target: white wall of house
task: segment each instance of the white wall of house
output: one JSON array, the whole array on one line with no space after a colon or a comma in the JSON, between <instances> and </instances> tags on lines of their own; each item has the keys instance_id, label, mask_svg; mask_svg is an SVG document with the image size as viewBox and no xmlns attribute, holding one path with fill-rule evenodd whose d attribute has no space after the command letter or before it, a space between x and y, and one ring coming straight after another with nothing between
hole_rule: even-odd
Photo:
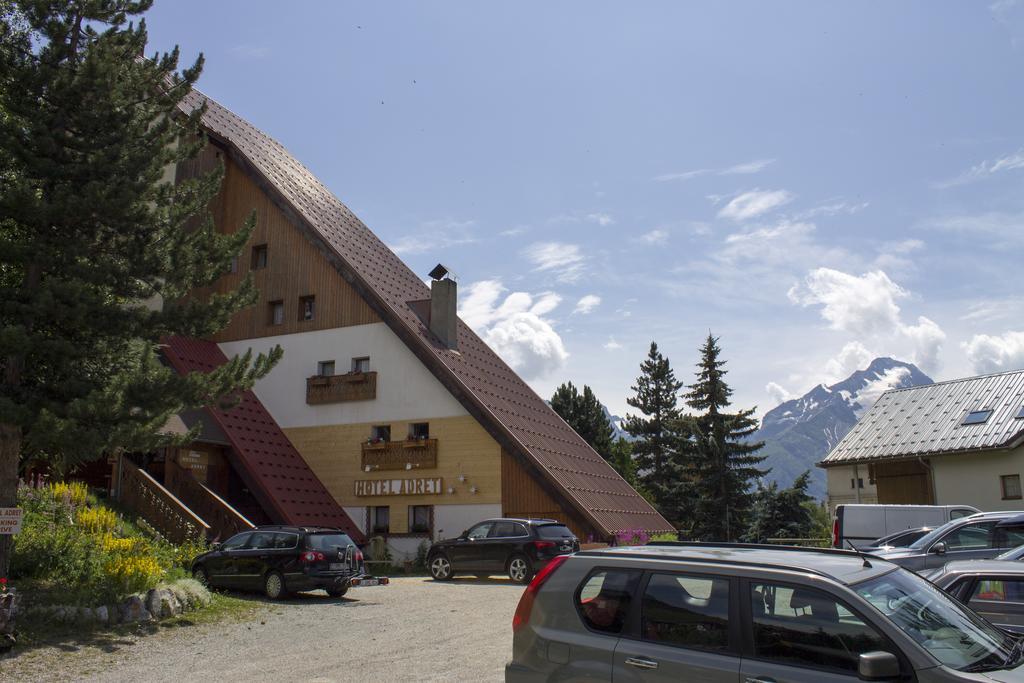
<instances>
[{"instance_id":1,"label":"white wall of house","mask_svg":"<svg viewBox=\"0 0 1024 683\"><path fill-rule=\"evenodd\" d=\"M279 424L285 428L376 422L384 423L421 418L450 417L466 415L466 411L395 334L384 322L222 343L220 349L230 357L252 348L254 352L266 352L278 344L284 351L282 359L269 374L258 382L253 391ZM317 405L306 404L306 378L317 374L319 361L334 360L337 374L350 371L352 358L370 357L370 369L377 372L376 399Z\"/></svg>"},{"instance_id":2,"label":"white wall of house","mask_svg":"<svg viewBox=\"0 0 1024 683\"><path fill-rule=\"evenodd\" d=\"M965 504L974 506L983 511L1014 510L1024 510L1024 500L1003 500L1000 476L1005 475L1018 475L1024 481L1024 446L1012 450L987 453L961 454L930 458L937 504Z\"/></svg>"},{"instance_id":3,"label":"white wall of house","mask_svg":"<svg viewBox=\"0 0 1024 683\"><path fill-rule=\"evenodd\" d=\"M436 539L441 540L458 537L460 533L479 521L491 518L500 518L502 514L501 504L472 504L470 505L439 505L434 507L434 530Z\"/></svg>"},{"instance_id":4,"label":"white wall of house","mask_svg":"<svg viewBox=\"0 0 1024 683\"><path fill-rule=\"evenodd\" d=\"M827 501L830 512L834 512L836 505L845 504L863 503L868 504L877 502L877 488L870 480L868 474L868 465L859 465L856 469L852 466L837 466L826 468L827 484ZM859 499L854 484L857 478L863 485L859 491L860 495Z\"/></svg>"}]
</instances>

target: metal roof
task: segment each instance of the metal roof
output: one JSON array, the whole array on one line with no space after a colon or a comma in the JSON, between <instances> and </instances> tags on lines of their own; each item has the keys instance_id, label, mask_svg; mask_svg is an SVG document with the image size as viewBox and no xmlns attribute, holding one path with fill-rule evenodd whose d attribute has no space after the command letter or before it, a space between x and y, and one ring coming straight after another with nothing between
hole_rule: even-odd
<instances>
[{"instance_id":1,"label":"metal roof","mask_svg":"<svg viewBox=\"0 0 1024 683\"><path fill-rule=\"evenodd\" d=\"M1024 419L1016 417L1024 404L1024 370L1019 370L888 391L884 393L852 429L822 462L822 466L1006 448L1016 446L1024 436ZM963 425L967 413L991 409L991 414L984 423Z\"/></svg>"},{"instance_id":2,"label":"metal roof","mask_svg":"<svg viewBox=\"0 0 1024 683\"><path fill-rule=\"evenodd\" d=\"M187 113L205 102L208 108L201 121L211 138L225 147L230 158L247 170L266 193L306 235L435 376L509 453L535 474L542 486L564 500L597 530L609 535L625 530L642 529L654 532L674 531L673 527L564 421L462 321L458 321L457 350L449 349L429 331L410 303L430 299L430 290L424 282L281 144L197 90L191 92L180 105Z\"/></svg>"},{"instance_id":3,"label":"metal roof","mask_svg":"<svg viewBox=\"0 0 1024 683\"><path fill-rule=\"evenodd\" d=\"M274 521L294 525L324 526L342 529L357 542L364 542L365 537L335 500L252 391L244 391L238 397L238 404L226 410L211 407L206 410L230 443L229 457L236 470ZM164 339L163 354L174 369L181 374L192 372L208 372L229 361L214 342L178 337Z\"/></svg>"}]
</instances>

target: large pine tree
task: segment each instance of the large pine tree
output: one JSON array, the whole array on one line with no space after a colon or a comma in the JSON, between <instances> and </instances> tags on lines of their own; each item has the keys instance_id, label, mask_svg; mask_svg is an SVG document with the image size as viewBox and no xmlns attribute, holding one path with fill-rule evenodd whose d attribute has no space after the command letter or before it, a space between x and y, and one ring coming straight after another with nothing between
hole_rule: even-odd
<instances>
[{"instance_id":1,"label":"large pine tree","mask_svg":"<svg viewBox=\"0 0 1024 683\"><path fill-rule=\"evenodd\" d=\"M775 538L779 539L802 540L811 538L815 531L815 521L812 512L814 501L807 493L810 475L808 470L797 477L789 488L780 490L775 481L767 485L759 484L753 496L747 529L741 538L745 541L759 543Z\"/></svg>"},{"instance_id":2,"label":"large pine tree","mask_svg":"<svg viewBox=\"0 0 1024 683\"><path fill-rule=\"evenodd\" d=\"M743 533L751 501L750 490L756 480L768 472L757 467L765 458L756 454L764 443L750 443L746 440L758 427L752 416L756 409L727 412L732 391L725 381L724 361L720 360L718 340L710 334L701 348L696 383L687 387L686 404L699 413L687 416L680 421L682 434L680 445L690 478L694 484L695 506L691 534L699 540L733 541Z\"/></svg>"},{"instance_id":3,"label":"large pine tree","mask_svg":"<svg viewBox=\"0 0 1024 683\"><path fill-rule=\"evenodd\" d=\"M570 381L558 386L551 399L551 407L596 451L607 460L611 458L613 430L602 405L589 386L584 385L582 394Z\"/></svg>"},{"instance_id":4,"label":"large pine tree","mask_svg":"<svg viewBox=\"0 0 1024 683\"><path fill-rule=\"evenodd\" d=\"M14 0L0 12L0 210L0 507L15 506L19 457L41 456L73 464L119 449L149 449L161 443L160 428L178 410L213 403L265 375L280 356L280 350L254 360L248 354L209 374L177 375L158 360L159 340L166 335L207 336L224 327L234 312L254 302L256 293L251 281L235 292L199 300L185 296L195 288L209 285L225 270L251 234L252 223L230 235L216 233L207 207L220 184L221 172L176 185L166 171L197 153L202 143L198 112L182 116L177 106L199 76L202 60L178 73L178 52L141 59L147 40L145 23L129 21L149 8L152 0ZM0 535L0 576L7 575L11 537Z\"/></svg>"},{"instance_id":5,"label":"large pine tree","mask_svg":"<svg viewBox=\"0 0 1024 683\"><path fill-rule=\"evenodd\" d=\"M641 373L632 389L635 395L626 402L639 411L641 415L627 415L623 423L624 429L633 436L632 453L640 482L653 499L655 506L666 518L678 527L688 515L690 499L687 488L686 474L678 456L680 412L678 406L678 395L683 384L676 379L668 359L661 354L656 343L652 341L647 358L641 364Z\"/></svg>"}]
</instances>

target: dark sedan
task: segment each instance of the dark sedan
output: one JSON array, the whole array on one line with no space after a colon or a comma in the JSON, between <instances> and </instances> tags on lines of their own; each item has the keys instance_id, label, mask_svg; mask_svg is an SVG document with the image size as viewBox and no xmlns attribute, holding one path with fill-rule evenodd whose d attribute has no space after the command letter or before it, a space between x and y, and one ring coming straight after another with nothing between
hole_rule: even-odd
<instances>
[{"instance_id":1,"label":"dark sedan","mask_svg":"<svg viewBox=\"0 0 1024 683\"><path fill-rule=\"evenodd\" d=\"M924 577L976 612L995 625L1008 632L1024 634L1024 563L1014 560L975 560L951 562L939 569L922 573Z\"/></svg>"},{"instance_id":2,"label":"dark sedan","mask_svg":"<svg viewBox=\"0 0 1024 683\"><path fill-rule=\"evenodd\" d=\"M492 519L478 523L454 539L441 541L432 545L428 553L427 565L433 578L440 581L449 580L459 573L469 573L481 577L502 573L519 583L528 583L535 573L554 557L579 551L579 541L565 525L552 519Z\"/></svg>"}]
</instances>

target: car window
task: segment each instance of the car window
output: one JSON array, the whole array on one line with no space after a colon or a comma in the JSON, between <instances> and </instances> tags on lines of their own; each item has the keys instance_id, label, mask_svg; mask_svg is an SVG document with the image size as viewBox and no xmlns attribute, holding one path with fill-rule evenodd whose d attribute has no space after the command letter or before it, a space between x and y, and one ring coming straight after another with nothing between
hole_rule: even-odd
<instances>
[{"instance_id":1,"label":"car window","mask_svg":"<svg viewBox=\"0 0 1024 683\"><path fill-rule=\"evenodd\" d=\"M995 530L995 542L997 547L1002 548L1016 548L1024 543L1024 527L1017 526L999 527L997 526Z\"/></svg>"},{"instance_id":2,"label":"car window","mask_svg":"<svg viewBox=\"0 0 1024 683\"><path fill-rule=\"evenodd\" d=\"M527 530L526 526L520 523L514 523L514 536L528 536L529 534Z\"/></svg>"},{"instance_id":3,"label":"car window","mask_svg":"<svg viewBox=\"0 0 1024 683\"><path fill-rule=\"evenodd\" d=\"M976 511L967 509L956 509L950 512L950 519L953 520L972 515L976 513Z\"/></svg>"},{"instance_id":4,"label":"car window","mask_svg":"<svg viewBox=\"0 0 1024 683\"><path fill-rule=\"evenodd\" d=\"M725 650L729 647L729 579L669 574L653 574L650 579L644 592L641 607L641 634L645 640L700 649Z\"/></svg>"},{"instance_id":5,"label":"car window","mask_svg":"<svg viewBox=\"0 0 1024 683\"><path fill-rule=\"evenodd\" d=\"M467 534L467 538L474 539L482 539L487 537L494 523L492 522L484 522L472 527Z\"/></svg>"},{"instance_id":6,"label":"car window","mask_svg":"<svg viewBox=\"0 0 1024 683\"><path fill-rule=\"evenodd\" d=\"M337 533L316 533L307 535L306 547L310 549L321 551L334 551L340 548L346 548L353 543L350 537L345 534Z\"/></svg>"},{"instance_id":7,"label":"car window","mask_svg":"<svg viewBox=\"0 0 1024 683\"><path fill-rule=\"evenodd\" d=\"M947 551L959 551L982 550L993 547L993 536L992 531L996 523L995 521L967 524L946 534L942 539L946 546Z\"/></svg>"},{"instance_id":8,"label":"car window","mask_svg":"<svg viewBox=\"0 0 1024 683\"><path fill-rule=\"evenodd\" d=\"M860 654L873 651L888 651L896 654L895 650L877 630L867 624L840 601L825 592L801 586L792 586L765 583L751 585L750 594L753 622L754 648L756 657L793 665L825 668L857 672Z\"/></svg>"},{"instance_id":9,"label":"car window","mask_svg":"<svg viewBox=\"0 0 1024 683\"><path fill-rule=\"evenodd\" d=\"M221 550L232 550L242 548L247 542L252 534L249 531L244 533L238 534L230 538L221 545Z\"/></svg>"},{"instance_id":10,"label":"car window","mask_svg":"<svg viewBox=\"0 0 1024 683\"><path fill-rule=\"evenodd\" d=\"M298 535L290 533L274 533L274 542L273 547L277 549L283 549L296 548Z\"/></svg>"},{"instance_id":11,"label":"car window","mask_svg":"<svg viewBox=\"0 0 1024 683\"><path fill-rule=\"evenodd\" d=\"M556 539L569 537L573 537L573 533L565 525L555 524L548 524L546 525L538 526L537 531L540 538L551 539Z\"/></svg>"},{"instance_id":12,"label":"car window","mask_svg":"<svg viewBox=\"0 0 1024 683\"><path fill-rule=\"evenodd\" d=\"M246 547L250 549L266 549L274 547L274 540L275 534L271 532L256 532L252 534Z\"/></svg>"},{"instance_id":13,"label":"car window","mask_svg":"<svg viewBox=\"0 0 1024 683\"><path fill-rule=\"evenodd\" d=\"M628 614L631 601L641 574L635 570L596 570L586 578L577 593L577 605L580 617L587 626L594 630L612 634L620 633Z\"/></svg>"},{"instance_id":14,"label":"car window","mask_svg":"<svg viewBox=\"0 0 1024 683\"><path fill-rule=\"evenodd\" d=\"M493 538L499 538L512 537L516 535L515 523L510 522L496 522L493 526L489 536Z\"/></svg>"},{"instance_id":15,"label":"car window","mask_svg":"<svg viewBox=\"0 0 1024 683\"><path fill-rule=\"evenodd\" d=\"M977 609L983 606L991 607L993 602L1003 605L1014 605L1018 607L1024 607L1024 579L994 578L982 578L976 582L967 606Z\"/></svg>"}]
</instances>

